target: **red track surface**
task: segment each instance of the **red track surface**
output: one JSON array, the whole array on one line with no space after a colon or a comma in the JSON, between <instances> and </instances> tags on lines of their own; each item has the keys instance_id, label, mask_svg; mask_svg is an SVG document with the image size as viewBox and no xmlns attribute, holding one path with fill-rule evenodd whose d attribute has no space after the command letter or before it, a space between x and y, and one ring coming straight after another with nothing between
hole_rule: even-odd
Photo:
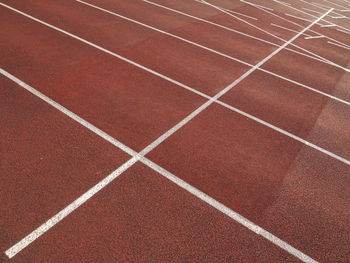
<instances>
[{"instance_id":1,"label":"red track surface","mask_svg":"<svg viewBox=\"0 0 350 263\"><path fill-rule=\"evenodd\" d=\"M283 44L317 19L299 11L306 7L322 13L328 11L297 1L289 1L294 9L277 2L266 1L248 1L273 9L272 14L241 1L215 0L207 1L217 8L190 0L156 0L161 6L141 1L90 0L86 2L105 9L100 10L77 1L32 0L0 2L92 43L94 47L27 17L4 6L0 6L0 68L9 74L0 74L0 137L1 141L0 200L0 262L300 262L350 262L350 78L350 34L335 29L350 28L350 12L338 10L340 6L350 5L348 1L338 0L330 4L321 0L316 2L336 9L319 23L330 20L337 26L325 27L315 24L305 34L322 34L322 38L306 39L303 34L278 53L269 56L267 62L243 79L239 78ZM102 131L138 153L160 137L160 145L144 156L166 170L137 162L80 206L30 242L13 257L8 254L10 248L89 190L131 158L128 153L100 137ZM206 108L172 134L172 128L194 111L237 79L237 83L215 103ZM56 109L40 98L38 91L96 127L93 131L74 121L69 113ZM281 240L273 240L242 225L234 212L244 217L243 221L261 228ZM218 10L218 6L255 18L249 18L236 14L240 20ZM335 12L342 12L346 19L330 18ZM111 54L116 54L140 65L136 66ZM139 21L142 25L128 21L119 15ZM23 82L37 91L29 93ZM168 174L177 178L172 182L165 178ZM281 248L282 241L294 249ZM302 17L310 22L288 16L288 14ZM18 78L17 83L9 78L10 74ZM163 142L162 134L170 134Z\"/></svg>"}]
</instances>

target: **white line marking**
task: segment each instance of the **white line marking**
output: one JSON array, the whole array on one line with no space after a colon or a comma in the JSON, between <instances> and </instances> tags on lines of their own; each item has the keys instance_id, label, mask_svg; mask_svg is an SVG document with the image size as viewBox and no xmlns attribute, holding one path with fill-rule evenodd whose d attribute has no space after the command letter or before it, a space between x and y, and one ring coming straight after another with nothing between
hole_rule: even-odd
<instances>
[{"instance_id":1,"label":"white line marking","mask_svg":"<svg viewBox=\"0 0 350 263\"><path fill-rule=\"evenodd\" d=\"M284 14L287 16L288 16L301 20L309 22L312 21L312 20L304 18L294 15L287 13Z\"/></svg>"},{"instance_id":2,"label":"white line marking","mask_svg":"<svg viewBox=\"0 0 350 263\"><path fill-rule=\"evenodd\" d=\"M237 62L248 66L252 67L255 65L248 63L236 58L212 49L197 43L181 37L162 30L135 20L121 15L116 13L92 4L85 2L81 0L75 0L81 3L91 7L110 14L115 16L137 24L166 35L180 40L211 52ZM261 68L258 69L258 70L274 76L292 83L307 89L325 96L332 99L346 104L350 106L350 102L345 101L331 95L310 87L298 82L289 79L269 71ZM181 87L185 87L185 88L202 96L208 98L205 94L195 90L181 83ZM169 79L171 78L165 76L162 78ZM177 81L173 80L173 83L178 83ZM159 72L157 76L161 75Z\"/></svg>"},{"instance_id":3,"label":"white line marking","mask_svg":"<svg viewBox=\"0 0 350 263\"><path fill-rule=\"evenodd\" d=\"M315 21L277 49L261 61L224 89L218 93L189 115L145 148L138 154L135 154L132 150L133 157L104 179L103 180L73 202L20 241L6 251L6 254L10 259L38 238L84 203L90 198L118 177L119 175L130 167L152 150L196 116L244 79L282 50L301 35L318 21L328 14L332 10L330 10ZM302 260L305 262L316 262L313 259L266 231L246 219L225 206L221 206L219 210L223 211L237 222L243 225L266 238L283 249ZM169 177L169 172L166 177L180 186L200 198L204 201L218 209L219 203L208 196L203 197L201 192L195 191L196 189L188 184L184 185L185 182L181 181L175 176ZM28 90L28 85L27 85L13 76L11 79ZM41 97L42 99L46 99L48 97ZM154 165L153 163L151 168L154 169ZM51 105L56 105L55 103L51 103ZM75 115L69 114L70 117ZM164 175L164 171L160 174ZM8 77L11 74L7 73ZM3 74L5 71L1 71Z\"/></svg>"},{"instance_id":4,"label":"white line marking","mask_svg":"<svg viewBox=\"0 0 350 263\"><path fill-rule=\"evenodd\" d=\"M255 6L258 7L265 9L265 10L274 11L274 9L263 6L259 4L254 3Z\"/></svg>"},{"instance_id":5,"label":"white line marking","mask_svg":"<svg viewBox=\"0 0 350 263\"><path fill-rule=\"evenodd\" d=\"M138 157L133 157L117 169L102 180L62 210L48 220L32 232L10 248L4 253L11 259L22 250L25 248L45 233L79 207L109 184L135 163L138 161Z\"/></svg>"},{"instance_id":6,"label":"white line marking","mask_svg":"<svg viewBox=\"0 0 350 263\"><path fill-rule=\"evenodd\" d=\"M311 24L305 28L296 35L258 63L221 91L202 105L181 121L153 142L142 150L139 154L134 156L116 170L69 205L17 243L6 251L5 253L10 259L46 232L83 204L89 199L119 176L122 173L151 151L204 110L248 76L282 50L288 45L330 12L330 10ZM222 211L239 223L258 234L261 235L276 245L305 262L317 262L297 249L296 249L270 233L241 216L237 213L226 207L207 195L203 196L201 192L195 191L196 189L173 175L170 179L170 173L167 173L167 178L178 184L179 186L195 195L210 205L218 209L219 205L221 205L219 211ZM19 80L18 84L23 85L24 83ZM164 175L164 168L161 174ZM155 164L152 164L152 170ZM12 80L16 80L16 78L12 78Z\"/></svg>"},{"instance_id":7,"label":"white line marking","mask_svg":"<svg viewBox=\"0 0 350 263\"><path fill-rule=\"evenodd\" d=\"M131 155L135 154L135 152L125 145L119 141L110 136L101 130L90 123L69 110L58 103L54 101L39 91L33 88L11 74L1 68L0 69L0 74L8 78L29 92L38 97L59 111L63 113L80 124L94 133L97 134L104 139L109 142L113 145L121 149L127 153Z\"/></svg>"},{"instance_id":8,"label":"white line marking","mask_svg":"<svg viewBox=\"0 0 350 263\"><path fill-rule=\"evenodd\" d=\"M229 9L224 8L225 10L231 13L239 15L247 18L252 19L257 21L258 19L254 17L243 14Z\"/></svg>"},{"instance_id":9,"label":"white line marking","mask_svg":"<svg viewBox=\"0 0 350 263\"><path fill-rule=\"evenodd\" d=\"M324 2L328 2L329 3L337 6L341 8L347 9L347 7L343 6L333 2L331 2L327 0L323 0Z\"/></svg>"},{"instance_id":10,"label":"white line marking","mask_svg":"<svg viewBox=\"0 0 350 263\"><path fill-rule=\"evenodd\" d=\"M348 34L350 34L350 31L348 31L341 29L335 29L338 31Z\"/></svg>"},{"instance_id":11,"label":"white line marking","mask_svg":"<svg viewBox=\"0 0 350 263\"><path fill-rule=\"evenodd\" d=\"M308 15L314 18L315 18L317 17L304 11L294 7L286 5L284 3L277 0L272 0L272 1L280 4L289 8L297 11ZM325 20L323 21L331 24L335 24L332 22L327 20L328 19L323 19ZM344 29L348 29L338 24L336 24L339 27ZM336 41L334 42L339 42L339 41L332 39L329 37L327 37L331 40Z\"/></svg>"},{"instance_id":12,"label":"white line marking","mask_svg":"<svg viewBox=\"0 0 350 263\"><path fill-rule=\"evenodd\" d=\"M303 26L293 21L292 21L280 16L268 11L261 9L259 9L270 14L283 20L298 26L302 28ZM302 18L300 17L289 14L285 14L285 15L293 17L297 19L303 20L305 21L312 22L311 20ZM343 45L345 44L341 42L328 36L325 36L328 40L336 42ZM320 33L314 30L310 29L309 31L316 34L320 34ZM335 24L327 21L326 23L327 23L332 26L338 26ZM327 25L317 23L322 27ZM250 3L242 0L241 1L246 3L248 4Z\"/></svg>"},{"instance_id":13,"label":"white line marking","mask_svg":"<svg viewBox=\"0 0 350 263\"><path fill-rule=\"evenodd\" d=\"M43 224L6 251L5 253L10 259L38 238L84 203L102 189L110 183L126 170L138 161L141 157L149 152L156 147L193 118L240 82L247 77L259 67L265 63L270 59L277 54L293 41L296 39L317 22L327 15L333 9L331 9L303 30L262 60L236 80L205 103L189 115L182 121L176 125L140 152L140 155L135 155L128 161L81 196L69 205ZM232 214L233 210L229 210L228 212L236 222L240 223L259 234L263 231L263 236L272 242L305 262L316 262L316 261L286 243L263 229L242 217L236 213ZM23 85L28 88L28 85L14 78L10 79L17 81L18 85ZM194 187L189 190L198 197L203 195L198 195L199 193L193 193ZM201 198L204 201L208 201L209 195L205 199ZM212 202L206 202L210 204L213 206ZM216 202L216 206L221 203ZM186 184L187 188L191 185ZM211 201L216 201L211 198ZM1 71L3 74L5 71ZM11 75L8 72L7 75ZM180 182L177 179L176 182ZM57 105L53 103L52 105ZM223 206L222 208L227 208Z\"/></svg>"},{"instance_id":14,"label":"white line marking","mask_svg":"<svg viewBox=\"0 0 350 263\"><path fill-rule=\"evenodd\" d=\"M250 19L257 20L258 20L257 18L250 16L249 16L245 14L240 13L226 8L222 8L228 12L242 16ZM193 0L196 2L202 3L202 0Z\"/></svg>"},{"instance_id":15,"label":"white line marking","mask_svg":"<svg viewBox=\"0 0 350 263\"><path fill-rule=\"evenodd\" d=\"M286 41L286 40L275 35L255 25L248 22L243 19L236 16L225 11L218 6L212 4L206 1L202 0L201 1L201 3L208 5L236 19L244 23L249 25L254 28L280 40L284 42ZM348 69L342 66L315 53L301 47L293 43L291 43L291 45L318 58L328 62L328 63L333 65L334 66L342 69L345 71L350 72L350 69Z\"/></svg>"},{"instance_id":16,"label":"white line marking","mask_svg":"<svg viewBox=\"0 0 350 263\"><path fill-rule=\"evenodd\" d=\"M273 23L271 23L271 25L277 27L291 32L298 33L298 31L288 28L287 28L283 26L278 25ZM311 36L305 33L304 35L307 36Z\"/></svg>"},{"instance_id":17,"label":"white line marking","mask_svg":"<svg viewBox=\"0 0 350 263\"><path fill-rule=\"evenodd\" d=\"M319 14L318 15L322 14L322 12L320 12L306 8L301 8L301 9L312 12Z\"/></svg>"},{"instance_id":18,"label":"white line marking","mask_svg":"<svg viewBox=\"0 0 350 263\"><path fill-rule=\"evenodd\" d=\"M106 49L91 42L78 36L68 32L62 29L47 23L30 15L16 9L0 2L0 5L5 7L13 11L33 20L46 26L50 28L60 32L73 38L82 42L99 50L110 55L128 63L132 65L148 72L159 77L168 81L176 85L184 88L198 94L199 92L196 90L182 83L172 79L166 76L135 62L124 57L118 54Z\"/></svg>"},{"instance_id":19,"label":"white line marking","mask_svg":"<svg viewBox=\"0 0 350 263\"><path fill-rule=\"evenodd\" d=\"M327 10L329 9L313 4L315 3L310 3L306 1L302 0L298 0L300 1L307 4L323 10ZM302 9L310 10L309 11L315 12L317 11L309 9L303 8ZM337 15L342 16L342 15L336 12L332 12ZM318 13L320 14L319 11ZM329 16L332 17L334 16Z\"/></svg>"},{"instance_id":20,"label":"white line marking","mask_svg":"<svg viewBox=\"0 0 350 263\"><path fill-rule=\"evenodd\" d=\"M337 26L333 24L330 24L326 25L321 25L321 27L333 27Z\"/></svg>"},{"instance_id":21,"label":"white line marking","mask_svg":"<svg viewBox=\"0 0 350 263\"><path fill-rule=\"evenodd\" d=\"M274 244L298 258L304 262L313 263L318 262L300 251L296 249L284 241L275 236L264 229L260 227L241 215L219 202L186 182L179 178L174 175L168 171L149 160L141 159L141 162L150 167L183 189L187 191L211 206L215 208L229 217L247 228L257 234L260 235Z\"/></svg>"},{"instance_id":22,"label":"white line marking","mask_svg":"<svg viewBox=\"0 0 350 263\"><path fill-rule=\"evenodd\" d=\"M312 39L323 38L326 36L320 35L318 36L313 36L305 37L305 39Z\"/></svg>"},{"instance_id":23,"label":"white line marking","mask_svg":"<svg viewBox=\"0 0 350 263\"><path fill-rule=\"evenodd\" d=\"M155 72L155 75L167 80L172 83L180 83L177 85L197 94L210 100L211 101L215 101L218 99L214 97L211 97L201 92L187 86L159 73ZM334 97L330 95L312 88L306 86L300 83L296 82L292 80L288 80L291 82L298 85L313 91L346 104L350 106L350 102L345 101ZM340 160L345 163L350 165L350 162L343 158L325 150L323 152L328 154L328 155ZM149 72L154 74L153 71L143 66L141 66L141 68ZM270 74L277 77L284 79L286 79L285 78L271 72ZM316 147L320 148L317 146L313 147L311 143L308 142L305 144L316 149L315 147ZM275 52L284 46L284 47L288 45L290 43L286 42L285 44L275 51ZM252 65L252 69L256 70L255 69L259 70L259 67L255 66ZM309 28L306 28L297 35L302 34ZM92 127L91 130L95 130L96 133L97 128ZM228 86L224 91L228 89L230 89L233 87ZM255 116L251 116L252 119L256 120ZM230 105L228 108L233 109ZM84 125L89 126L85 120L86 124ZM51 28L55 29L54 25ZM245 114L246 117L249 114ZM287 135L287 132L283 133ZM224 104L217 102L222 105ZM128 151L130 154L130 149ZM244 76L244 75L242 77L246 78ZM250 72L249 70L247 73ZM235 83L232 84L236 85ZM20 82L17 83L20 84ZM271 127L273 126L268 126ZM125 145L124 148L126 147Z\"/></svg>"},{"instance_id":24,"label":"white line marking","mask_svg":"<svg viewBox=\"0 0 350 263\"><path fill-rule=\"evenodd\" d=\"M211 97L201 92L186 85L168 77L160 73L146 67L130 60L110 51L96 45L90 42L65 31L40 20L2 3L0 5L4 6L27 17L45 25L51 28L68 35L76 39L93 46L100 50L131 64L148 72L154 75L166 80L179 86L208 99ZM350 106L350 102L341 99L306 85L290 79L279 75L270 71L260 68L257 69L268 74L287 81L304 88L327 97ZM191 43L199 47L201 47L210 51L248 66L252 67L255 65L248 63L227 55L205 47L193 42L186 40L189 43ZM167 33L170 36L177 37L177 36ZM179 37L177 38L181 39L185 41L185 39Z\"/></svg>"},{"instance_id":25,"label":"white line marking","mask_svg":"<svg viewBox=\"0 0 350 263\"><path fill-rule=\"evenodd\" d=\"M269 41L250 35L219 24L194 16L166 6L158 4L159 3L152 2L148 0L142 0L143 2L171 11L182 15L211 25L242 35L274 46L278 47L279 45ZM287 47L285 50L310 58L314 60L316 60L326 64L335 66L322 59L312 56L309 55ZM308 20L308 22L312 23L312 20ZM260 9L266 11L264 12L269 12L269 11L262 9ZM303 28L302 26L299 27Z\"/></svg>"},{"instance_id":26,"label":"white line marking","mask_svg":"<svg viewBox=\"0 0 350 263\"><path fill-rule=\"evenodd\" d=\"M350 47L347 47L333 42L329 41L327 43L340 47L346 49L350 50Z\"/></svg>"}]
</instances>

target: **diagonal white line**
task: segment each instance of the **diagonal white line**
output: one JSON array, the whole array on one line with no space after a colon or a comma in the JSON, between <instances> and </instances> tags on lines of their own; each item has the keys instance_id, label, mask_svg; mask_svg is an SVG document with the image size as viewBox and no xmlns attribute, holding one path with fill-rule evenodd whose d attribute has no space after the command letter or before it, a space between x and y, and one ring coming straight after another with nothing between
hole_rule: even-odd
<instances>
[{"instance_id":1,"label":"diagonal white line","mask_svg":"<svg viewBox=\"0 0 350 263\"><path fill-rule=\"evenodd\" d=\"M243 36L251 38L262 42L265 43L278 47L279 45L275 43L256 37L236 30L232 28L204 19L188 14L172 8L147 0L141 0L144 2L175 13L180 14L187 17L209 24L213 26L221 28L225 30L239 34ZM320 59L314 56L309 55L305 53L286 47L285 50L310 58L314 60L316 60L326 64L333 65L322 59ZM270 11L264 9L259 9L261 10L265 10L263 11L268 12ZM306 20L311 23L312 21L310 20ZM303 25L299 27L303 28ZM245 1L240 0L243 2Z\"/></svg>"},{"instance_id":2,"label":"diagonal white line","mask_svg":"<svg viewBox=\"0 0 350 263\"><path fill-rule=\"evenodd\" d=\"M237 62L251 67L255 66L251 64L231 56L215 50L202 45L174 34L168 32L154 27L136 20L130 18L111 11L89 3L85 2L81 0L74 0L96 9L107 13L117 17L139 25L174 38L203 49L218 55ZM332 99L350 106L350 102L341 99L329 94L325 93L313 88L303 84L282 76L262 68L258 68L258 70L292 83L299 86L327 97ZM194 90L188 87L186 88L192 91ZM203 94L196 93L199 95L203 96ZM293 32L298 33L298 30ZM182 84L183 87L187 85Z\"/></svg>"},{"instance_id":3,"label":"diagonal white line","mask_svg":"<svg viewBox=\"0 0 350 263\"><path fill-rule=\"evenodd\" d=\"M229 216L237 222L265 238L286 251L305 262L316 262L315 260L296 249L277 237L253 223L237 213L196 189L182 180L171 174L142 156L146 154L156 147L184 125L214 102L257 69L282 50L330 12L330 10L323 15L288 41L262 60L236 80L205 103L188 116L182 121L176 125L140 152L139 154L133 155L133 157L77 199L21 240L6 251L6 255L10 258L14 257L18 253L54 226L79 207L98 192L104 188L126 170L142 158L142 162L148 164L149 167L158 171L162 169L161 174L184 189L190 192L208 204ZM26 84L19 80L18 84L21 85ZM11 80L17 80L14 76ZM1 71L3 74L5 71Z\"/></svg>"},{"instance_id":4,"label":"diagonal white line","mask_svg":"<svg viewBox=\"0 0 350 263\"><path fill-rule=\"evenodd\" d=\"M238 20L253 27L254 28L271 36L280 40L284 42L286 42L286 40L275 35L270 32L263 29L245 20L227 12L220 7L212 4L206 1L202 0L201 1L201 3L208 5ZM291 45L322 60L326 62L327 62L335 67L337 67L342 69L345 71L350 72L350 69L348 69L342 66L311 51L303 48L298 45L291 43Z\"/></svg>"}]
</instances>

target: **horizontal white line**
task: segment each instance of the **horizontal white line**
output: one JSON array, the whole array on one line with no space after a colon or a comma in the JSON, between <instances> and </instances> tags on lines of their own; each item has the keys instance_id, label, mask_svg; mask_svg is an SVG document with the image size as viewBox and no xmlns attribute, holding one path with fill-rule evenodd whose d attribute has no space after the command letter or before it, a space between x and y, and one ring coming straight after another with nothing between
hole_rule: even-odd
<instances>
[{"instance_id":1,"label":"horizontal white line","mask_svg":"<svg viewBox=\"0 0 350 263\"><path fill-rule=\"evenodd\" d=\"M337 25L333 24L330 24L326 25L321 25L321 27L335 27Z\"/></svg>"},{"instance_id":2,"label":"horizontal white line","mask_svg":"<svg viewBox=\"0 0 350 263\"><path fill-rule=\"evenodd\" d=\"M322 35L318 35L320 36L310 36L304 38L306 39L312 39L323 38L326 36Z\"/></svg>"}]
</instances>

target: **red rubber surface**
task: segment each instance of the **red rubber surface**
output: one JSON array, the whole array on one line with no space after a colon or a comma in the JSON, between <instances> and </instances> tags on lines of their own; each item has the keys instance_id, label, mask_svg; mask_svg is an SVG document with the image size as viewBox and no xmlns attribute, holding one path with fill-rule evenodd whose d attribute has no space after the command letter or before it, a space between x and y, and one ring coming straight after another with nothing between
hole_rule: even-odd
<instances>
[{"instance_id":1,"label":"red rubber surface","mask_svg":"<svg viewBox=\"0 0 350 263\"><path fill-rule=\"evenodd\" d=\"M233 89L223 96L221 100L235 107L272 124L319 146L324 148L345 158L350 160L350 136L346 136L350 128L350 122L347 121L350 115L350 107L343 103L306 89L302 87L270 75L260 71L261 72L255 72ZM336 90L330 92L336 94Z\"/></svg>"},{"instance_id":2,"label":"red rubber surface","mask_svg":"<svg viewBox=\"0 0 350 263\"><path fill-rule=\"evenodd\" d=\"M21 88L11 81L1 76L0 81L0 122L1 128L0 133L1 139L1 150L0 195L1 199L0 214L0 250L4 251L44 222L114 170L128 159L128 155L92 133L52 107Z\"/></svg>"},{"instance_id":3,"label":"red rubber surface","mask_svg":"<svg viewBox=\"0 0 350 263\"><path fill-rule=\"evenodd\" d=\"M299 262L262 238L257 236L214 209L208 206L143 165L138 164L120 177L74 214L19 256L14 258L13 262L85 262L228 262L234 261L265 262Z\"/></svg>"},{"instance_id":4,"label":"red rubber surface","mask_svg":"<svg viewBox=\"0 0 350 263\"><path fill-rule=\"evenodd\" d=\"M72 111L136 150L140 150L170 128L203 103L204 99L169 82L135 67L112 56L101 52L78 41L32 21L10 11L4 10L2 17L4 28L2 35L4 42L0 55L6 59L1 61L1 66L34 87ZM4 48L11 45L11 49Z\"/></svg>"},{"instance_id":5,"label":"red rubber surface","mask_svg":"<svg viewBox=\"0 0 350 263\"><path fill-rule=\"evenodd\" d=\"M203 113L171 138L166 141L149 155L150 159L154 161L182 179L223 203L278 236L283 236L287 242L301 250L306 252L317 260L328 262L345 262L349 259L346 253L348 244L348 234L346 230L349 223L350 214L349 193L349 166L341 163L280 134L219 106L215 105Z\"/></svg>"},{"instance_id":6,"label":"red rubber surface","mask_svg":"<svg viewBox=\"0 0 350 263\"><path fill-rule=\"evenodd\" d=\"M350 74L340 67L349 68L350 54L347 49L329 44L329 39L350 45L348 35L333 28L313 25L312 29L325 35L318 39L306 39L302 35L294 43L339 65L335 66L285 49L268 59L262 67L276 73L278 77L256 70L220 98L224 102L322 148L344 158L343 162L266 126L214 103L185 124L146 156L160 166L282 240L306 255L320 262L349 262L350 174L350 110ZM294 252L288 252L237 222L141 163L134 164L116 179L11 259L3 253L91 188L131 157L1 74L0 79L0 153L1 157L0 184L0 262L299 262ZM139 151L153 142L208 100L197 94L162 78L8 9L0 5L0 68L36 89L134 150ZM39 0L11 1L2 2L107 49L197 90L213 96L242 76L250 67L182 41L74 1ZM225 29L137 0L89 0L88 2L255 65L278 48L252 38L258 37L282 46L283 41L260 31L255 26L287 40L312 23L287 16L288 13L316 20L275 2L260 0L260 4L272 8L275 15L299 23L299 27L239 1L223 0L209 0L214 4L251 16L258 20L244 18L253 25L248 25L213 8L191 0L155 0L155 2L222 25ZM330 98L292 83L286 77L337 98ZM349 20L327 18L342 28L350 28ZM306 7L306 3L284 0L299 9ZM295 33L275 27L272 23L291 28ZM226 28L237 30L252 37L232 32ZM305 53L289 44L290 49Z\"/></svg>"}]
</instances>

